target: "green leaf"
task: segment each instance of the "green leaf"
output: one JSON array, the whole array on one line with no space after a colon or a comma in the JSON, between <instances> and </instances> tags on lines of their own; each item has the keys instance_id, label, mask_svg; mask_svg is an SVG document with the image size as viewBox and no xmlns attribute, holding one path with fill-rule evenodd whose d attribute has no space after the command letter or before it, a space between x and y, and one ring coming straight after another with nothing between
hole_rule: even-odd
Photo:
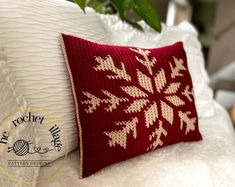
<instances>
[{"instance_id":1,"label":"green leaf","mask_svg":"<svg viewBox=\"0 0 235 187\"><path fill-rule=\"evenodd\" d=\"M125 12L124 14L125 10L125 0L110 0L110 1L114 6L117 10L121 19L124 20L125 16Z\"/></svg>"},{"instance_id":2,"label":"green leaf","mask_svg":"<svg viewBox=\"0 0 235 187\"><path fill-rule=\"evenodd\" d=\"M143 31L143 29L141 25L140 25L136 22L130 20L126 18L124 18L124 21L131 25L133 25L131 26L141 31Z\"/></svg>"},{"instance_id":3,"label":"green leaf","mask_svg":"<svg viewBox=\"0 0 235 187\"><path fill-rule=\"evenodd\" d=\"M143 30L141 26L136 22L131 20L127 17L126 18L125 12L131 8L132 6L132 0L110 0L110 1L114 6L117 10L119 14L119 16L121 19L122 20L133 26L135 28L139 30Z\"/></svg>"},{"instance_id":4,"label":"green leaf","mask_svg":"<svg viewBox=\"0 0 235 187\"><path fill-rule=\"evenodd\" d=\"M78 4L81 9L85 12L86 2L86 0L72 0L77 4Z\"/></svg>"},{"instance_id":5,"label":"green leaf","mask_svg":"<svg viewBox=\"0 0 235 187\"><path fill-rule=\"evenodd\" d=\"M96 12L101 13L105 13L105 4L101 2L94 0L96 1L90 1L88 4L88 6L93 8Z\"/></svg>"},{"instance_id":6,"label":"green leaf","mask_svg":"<svg viewBox=\"0 0 235 187\"><path fill-rule=\"evenodd\" d=\"M134 9L137 14L151 27L158 32L161 32L161 23L158 15L156 10L154 8L150 1L151 0L133 0L134 2Z\"/></svg>"}]
</instances>

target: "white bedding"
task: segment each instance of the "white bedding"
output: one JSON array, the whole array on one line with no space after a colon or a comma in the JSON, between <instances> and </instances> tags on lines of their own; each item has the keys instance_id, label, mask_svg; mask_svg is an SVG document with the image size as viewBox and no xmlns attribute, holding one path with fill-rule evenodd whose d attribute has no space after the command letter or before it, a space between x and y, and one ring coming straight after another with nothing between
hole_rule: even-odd
<instances>
[{"instance_id":1,"label":"white bedding","mask_svg":"<svg viewBox=\"0 0 235 187\"><path fill-rule=\"evenodd\" d=\"M53 178L47 183L40 184L37 186L44 187L53 186L60 187L64 186L75 187L123 187L150 187L154 186L167 187L190 187L192 186L199 187L203 186L208 187L230 187L235 185L235 133L230 120L227 114L222 107L215 103L215 115L209 118L200 120L200 129L203 136L203 141L190 143L183 143L177 144L156 150L156 151L107 167L91 176L84 179L79 179L79 165L78 152L76 151L70 153L62 170ZM40 175L47 175L47 170L44 168L40 170Z\"/></svg>"}]
</instances>

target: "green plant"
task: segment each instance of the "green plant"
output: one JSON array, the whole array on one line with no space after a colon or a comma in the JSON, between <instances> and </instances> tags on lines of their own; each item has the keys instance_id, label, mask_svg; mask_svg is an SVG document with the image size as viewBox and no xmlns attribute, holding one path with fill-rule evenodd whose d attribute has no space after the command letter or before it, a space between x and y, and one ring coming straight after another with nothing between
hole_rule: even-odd
<instances>
[{"instance_id":1,"label":"green plant","mask_svg":"<svg viewBox=\"0 0 235 187\"><path fill-rule=\"evenodd\" d=\"M143 20L151 27L158 32L161 32L161 26L159 17L156 10L155 10L150 1L151 0L73 0L74 2L78 4L83 11L84 11L85 7L89 6L95 9L97 12L102 13L115 13L117 12L121 20L125 21L126 22L136 28L140 30L143 30L136 20L130 19L128 15L133 14L133 13Z\"/></svg>"}]
</instances>

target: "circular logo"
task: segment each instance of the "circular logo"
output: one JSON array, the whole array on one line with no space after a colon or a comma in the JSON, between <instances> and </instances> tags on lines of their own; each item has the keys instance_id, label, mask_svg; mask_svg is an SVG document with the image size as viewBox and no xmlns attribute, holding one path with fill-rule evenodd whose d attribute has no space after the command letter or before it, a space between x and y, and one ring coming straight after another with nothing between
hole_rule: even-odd
<instances>
[{"instance_id":1,"label":"circular logo","mask_svg":"<svg viewBox=\"0 0 235 187\"><path fill-rule=\"evenodd\" d=\"M8 115L1 121L0 132L0 172L11 180L26 184L31 184L40 183L48 181L60 171L64 164L68 153L68 141L66 131L63 124L53 115L45 109L34 107L30 107L26 109L20 108L14 112Z\"/></svg>"}]
</instances>

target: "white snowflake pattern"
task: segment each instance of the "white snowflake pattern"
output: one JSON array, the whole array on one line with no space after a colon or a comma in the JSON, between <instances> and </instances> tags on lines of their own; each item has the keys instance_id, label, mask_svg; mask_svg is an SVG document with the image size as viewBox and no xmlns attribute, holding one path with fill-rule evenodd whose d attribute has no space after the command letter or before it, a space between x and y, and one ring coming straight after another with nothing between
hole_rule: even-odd
<instances>
[{"instance_id":1,"label":"white snowflake pattern","mask_svg":"<svg viewBox=\"0 0 235 187\"><path fill-rule=\"evenodd\" d=\"M120 98L107 90L101 90L105 97L103 100L89 92L82 92L88 98L80 103L87 105L86 112L88 113L92 113L103 104L107 106L103 109L108 112L112 112L122 103L128 106L124 110L125 113L131 113L133 114L141 112L144 114L145 122L145 126L148 128L157 122L160 115L164 119L171 125L173 125L174 115L172 106L178 107L185 105L185 101L178 96L179 88L182 86L180 82L167 83L167 77L164 69L162 67L155 75L153 69L157 64L156 58L150 58L150 50L145 50L138 48L130 48L131 51L135 53L135 59L145 67L148 73L144 73L138 69L136 71L136 75L138 82L138 86L120 86L120 89L125 92L127 96L124 98ZM97 66L93 68L97 71L107 72L106 77L113 80L116 79L123 80L128 82L132 82L132 78L128 73L123 62L121 62L121 68L116 67L110 54L104 58L99 57L95 57L97 64ZM126 125L123 129L118 131L104 132L104 134L110 138L109 143L111 147L117 144L126 149L127 134L130 134L130 128L133 132L133 136L135 139L137 135L136 128L138 122L138 118L134 118L135 120L116 122L114 123ZM164 129L162 121L158 121L159 125L149 137L150 145L146 150L152 150L163 145L163 141L161 140L161 136L167 136L167 131ZM171 70L171 77L174 81L175 77L183 76L182 71L186 70L183 60L173 57L173 62L168 62ZM191 119L187 116L191 113L189 112L184 113L179 111L178 116L181 121L180 128L182 129L184 124L186 124L186 129L185 134L195 129L195 118ZM193 92L188 85L184 89L184 91L179 93L192 103ZM159 94L161 97L157 98ZM156 97L156 100L152 99Z\"/></svg>"}]
</instances>

